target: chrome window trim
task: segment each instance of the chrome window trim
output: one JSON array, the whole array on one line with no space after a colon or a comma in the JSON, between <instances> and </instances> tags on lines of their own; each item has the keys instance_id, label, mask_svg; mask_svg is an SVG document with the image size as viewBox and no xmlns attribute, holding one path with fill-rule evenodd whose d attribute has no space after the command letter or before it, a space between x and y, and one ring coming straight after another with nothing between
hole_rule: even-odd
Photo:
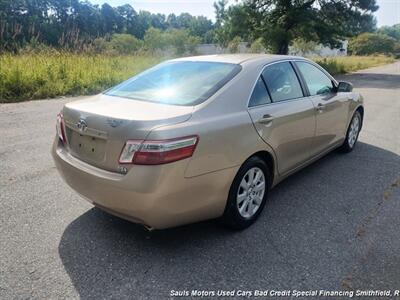
<instances>
[{"instance_id":1,"label":"chrome window trim","mask_svg":"<svg viewBox=\"0 0 400 300\"><path fill-rule=\"evenodd\" d=\"M273 102L264 104L261 104L256 106L248 107L247 111L248 110L249 111L253 109L263 107L265 106L278 105L282 103L292 102L304 100L309 100L311 101L308 96L304 96L304 97L295 98L281 101L277 102Z\"/></svg>"},{"instance_id":2,"label":"chrome window trim","mask_svg":"<svg viewBox=\"0 0 400 300\"><path fill-rule=\"evenodd\" d=\"M310 64L315 66L319 69L333 81L336 85L337 87L338 83L325 69L324 69L320 66L314 62L306 59L297 58L295 59L284 59L268 63L263 66L256 79L251 89L251 91L248 97L246 106L248 111L251 109L276 104L297 101L300 99L309 98L314 96L306 95L302 97L275 102L271 99L271 103L262 104L255 106L249 106L250 100L256 84L259 78L267 67L277 63L288 62L290 63L293 62L295 63L296 61L310 63ZM301 82L299 78L297 72L296 76L298 80L301 86ZM294 68L292 65L292 67L296 73Z\"/></svg>"}]
</instances>

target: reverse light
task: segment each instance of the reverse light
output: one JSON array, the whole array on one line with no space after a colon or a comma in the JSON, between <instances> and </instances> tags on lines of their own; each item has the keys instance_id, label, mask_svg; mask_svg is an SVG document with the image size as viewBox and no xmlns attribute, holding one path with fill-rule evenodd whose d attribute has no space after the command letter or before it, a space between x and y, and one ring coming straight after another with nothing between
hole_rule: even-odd
<instances>
[{"instance_id":1,"label":"reverse light","mask_svg":"<svg viewBox=\"0 0 400 300\"><path fill-rule=\"evenodd\" d=\"M136 152L138 152L139 149L142 143L142 141L132 140L128 140L125 145L122 151L119 159L119 163L124 164L129 163L133 163L133 159Z\"/></svg>"},{"instance_id":2,"label":"reverse light","mask_svg":"<svg viewBox=\"0 0 400 300\"><path fill-rule=\"evenodd\" d=\"M192 156L198 142L198 136L190 136L174 139L157 141L147 140L144 141L132 140L127 141L120 155L119 163L131 163L141 165L155 165L168 163L187 158Z\"/></svg>"},{"instance_id":3,"label":"reverse light","mask_svg":"<svg viewBox=\"0 0 400 300\"><path fill-rule=\"evenodd\" d=\"M63 116L60 112L58 115L57 113L57 117L56 128L57 134L59 138L63 143L64 144L68 143L67 142L66 136L65 125L64 121Z\"/></svg>"}]
</instances>

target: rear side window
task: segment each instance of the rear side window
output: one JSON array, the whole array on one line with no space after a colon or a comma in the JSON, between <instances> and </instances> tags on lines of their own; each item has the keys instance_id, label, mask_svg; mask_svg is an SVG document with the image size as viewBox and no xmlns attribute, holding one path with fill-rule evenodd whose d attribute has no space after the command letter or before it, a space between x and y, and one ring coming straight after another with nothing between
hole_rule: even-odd
<instances>
[{"instance_id":1,"label":"rear side window","mask_svg":"<svg viewBox=\"0 0 400 300\"><path fill-rule=\"evenodd\" d=\"M105 92L108 95L152 102L176 105L185 105L189 106L198 104L204 101L215 93L219 89L235 76L241 69L240 65L228 63L195 61L174 61L160 64L128 80Z\"/></svg>"},{"instance_id":2,"label":"rear side window","mask_svg":"<svg viewBox=\"0 0 400 300\"><path fill-rule=\"evenodd\" d=\"M309 63L305 62L295 62L302 74L311 96L316 95L331 93L334 87L332 82L330 78L326 74L316 67Z\"/></svg>"},{"instance_id":3,"label":"rear side window","mask_svg":"<svg viewBox=\"0 0 400 300\"><path fill-rule=\"evenodd\" d=\"M260 76L255 86L249 102L249 107L251 107L266 104L271 103L271 100L263 80Z\"/></svg>"},{"instance_id":4,"label":"rear side window","mask_svg":"<svg viewBox=\"0 0 400 300\"><path fill-rule=\"evenodd\" d=\"M277 102L287 100L303 97L303 93L299 81L295 72L293 68L289 62L284 62L278 63L266 67L262 74L265 81L273 102Z\"/></svg>"}]
</instances>

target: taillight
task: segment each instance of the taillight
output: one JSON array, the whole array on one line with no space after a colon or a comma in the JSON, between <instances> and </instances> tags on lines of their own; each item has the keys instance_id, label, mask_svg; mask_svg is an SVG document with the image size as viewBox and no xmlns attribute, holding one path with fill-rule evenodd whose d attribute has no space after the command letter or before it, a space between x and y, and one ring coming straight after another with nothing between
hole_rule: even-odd
<instances>
[{"instance_id":1,"label":"taillight","mask_svg":"<svg viewBox=\"0 0 400 300\"><path fill-rule=\"evenodd\" d=\"M119 163L131 163L141 165L155 165L168 163L187 158L192 156L198 142L198 136L189 136L181 138L169 140L155 141L148 140L144 141L131 140L127 141L120 155Z\"/></svg>"},{"instance_id":2,"label":"taillight","mask_svg":"<svg viewBox=\"0 0 400 300\"><path fill-rule=\"evenodd\" d=\"M56 125L57 134L59 138L63 143L64 144L68 143L67 142L66 136L65 127L63 116L60 112L57 116L57 120Z\"/></svg>"}]
</instances>

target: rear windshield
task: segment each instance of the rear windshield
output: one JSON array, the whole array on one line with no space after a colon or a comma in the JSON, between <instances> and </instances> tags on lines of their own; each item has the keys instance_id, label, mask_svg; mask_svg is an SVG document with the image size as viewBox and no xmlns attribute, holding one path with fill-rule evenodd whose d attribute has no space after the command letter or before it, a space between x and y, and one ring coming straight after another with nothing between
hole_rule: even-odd
<instances>
[{"instance_id":1,"label":"rear windshield","mask_svg":"<svg viewBox=\"0 0 400 300\"><path fill-rule=\"evenodd\" d=\"M175 62L168 62L160 64L116 86L105 92L107 95L123 97L138 100L177 105L184 105L188 106L198 104L204 101L212 95L219 89L236 75L241 69L240 65L228 63L208 62L179 61Z\"/></svg>"}]
</instances>

